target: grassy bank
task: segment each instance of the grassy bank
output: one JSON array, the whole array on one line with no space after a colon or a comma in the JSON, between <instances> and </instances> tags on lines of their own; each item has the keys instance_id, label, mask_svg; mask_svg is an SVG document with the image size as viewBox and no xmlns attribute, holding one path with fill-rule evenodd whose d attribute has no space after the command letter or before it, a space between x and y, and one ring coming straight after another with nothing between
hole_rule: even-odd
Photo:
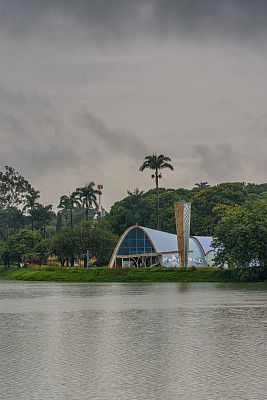
<instances>
[{"instance_id":1,"label":"grassy bank","mask_svg":"<svg viewBox=\"0 0 267 400\"><path fill-rule=\"evenodd\" d=\"M111 269L105 268L91 268L87 269L81 268L73 268L33 267L29 268L20 268L5 270L0 267L0 279L35 281L51 281L74 282L186 282L223 282L232 281L228 271L215 268L189 268L185 269L181 268L146 268L142 269L124 268Z\"/></svg>"},{"instance_id":2,"label":"grassy bank","mask_svg":"<svg viewBox=\"0 0 267 400\"><path fill-rule=\"evenodd\" d=\"M11 272L12 272L12 273L17 271L21 269L15 267L11 269L7 269L0 265L0 279L4 279L8 276L9 276Z\"/></svg>"}]
</instances>

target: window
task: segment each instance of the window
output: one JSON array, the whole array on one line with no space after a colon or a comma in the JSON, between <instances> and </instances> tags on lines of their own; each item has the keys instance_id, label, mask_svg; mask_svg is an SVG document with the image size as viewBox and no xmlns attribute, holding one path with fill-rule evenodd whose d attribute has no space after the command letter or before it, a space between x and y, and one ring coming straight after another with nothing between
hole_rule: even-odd
<instances>
[{"instance_id":1,"label":"window","mask_svg":"<svg viewBox=\"0 0 267 400\"><path fill-rule=\"evenodd\" d=\"M131 255L138 254L153 253L155 252L153 247L149 239L143 230L139 228L132 228L125 236L121 243L117 252L117 255Z\"/></svg>"}]
</instances>

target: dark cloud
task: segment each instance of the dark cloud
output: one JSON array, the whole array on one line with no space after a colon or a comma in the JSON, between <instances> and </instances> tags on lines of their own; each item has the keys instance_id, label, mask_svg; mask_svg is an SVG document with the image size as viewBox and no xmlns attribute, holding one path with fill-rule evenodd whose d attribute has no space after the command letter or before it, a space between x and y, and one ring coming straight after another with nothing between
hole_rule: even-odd
<instances>
[{"instance_id":1,"label":"dark cloud","mask_svg":"<svg viewBox=\"0 0 267 400\"><path fill-rule=\"evenodd\" d=\"M202 172L206 180L216 181L218 182L226 180L235 180L242 168L244 160L240 154L233 150L229 143L225 142L224 143L220 143L216 146L212 146L201 144L195 146L195 153L199 160L198 170Z\"/></svg>"},{"instance_id":2,"label":"dark cloud","mask_svg":"<svg viewBox=\"0 0 267 400\"><path fill-rule=\"evenodd\" d=\"M249 0L200 0L183 0L179 1L167 0L160 0L156 2L157 4L157 11L155 17L156 25L159 24L162 30L171 31L177 30L186 32L189 36L196 33L213 34L219 33L228 34L234 34L240 37L257 36L266 35L267 31L266 21L267 11L267 2L264 0L257 0L253 1Z\"/></svg>"},{"instance_id":3,"label":"dark cloud","mask_svg":"<svg viewBox=\"0 0 267 400\"><path fill-rule=\"evenodd\" d=\"M72 147L64 137L63 132L63 127L56 117L55 113L51 105L47 100L35 93L13 93L0 86L0 160L3 165L19 165L32 176L41 175L53 170L66 170L78 162Z\"/></svg>"},{"instance_id":4,"label":"dark cloud","mask_svg":"<svg viewBox=\"0 0 267 400\"><path fill-rule=\"evenodd\" d=\"M14 34L20 35L41 27L48 28L54 20L59 29L61 25L60 19L64 18L68 23L67 27L71 29L77 24L91 32L96 40L102 38L109 39L113 36L122 40L140 33L141 30L152 35L172 35L178 33L188 37L203 35L230 35L240 39L266 37L267 29L266 19L267 15L267 2L263 0L152 0L78 0L74 1L68 0L1 0L0 4L1 26Z\"/></svg>"},{"instance_id":5,"label":"dark cloud","mask_svg":"<svg viewBox=\"0 0 267 400\"><path fill-rule=\"evenodd\" d=\"M97 118L92 114L88 112L84 112L79 118L83 126L91 137L92 137L99 143L99 147L105 145L106 149L102 151L111 155L120 153L129 156L133 158L142 158L148 151L147 147L142 140L138 138L132 133L119 129L114 129L108 128L104 122L101 119Z\"/></svg>"},{"instance_id":6,"label":"dark cloud","mask_svg":"<svg viewBox=\"0 0 267 400\"><path fill-rule=\"evenodd\" d=\"M164 185L172 188L182 184L188 188L197 181L208 181L212 184L228 180L257 181L266 179L266 158L264 142L266 135L266 51L261 51L266 44L266 31L267 1L255 0L10 0L0 0L0 49L1 53L0 76L0 163L11 165L29 179L34 178L33 184L49 198L59 198L66 190L82 185L84 181L92 180L104 183L109 205L125 194L130 181L134 187L150 189L152 181L138 171L144 156L156 150L170 156L178 167L175 174L164 174ZM192 157L192 147L201 141L202 145L196 148L197 156Z\"/></svg>"},{"instance_id":7,"label":"dark cloud","mask_svg":"<svg viewBox=\"0 0 267 400\"><path fill-rule=\"evenodd\" d=\"M258 182L262 182L266 177L267 164L266 153L264 149L260 150L257 145L250 144L249 146L240 146L239 151L236 151L233 145L227 142L222 142L216 145L212 145L200 144L195 146L195 155L198 159L197 169L199 176L204 177L200 179L208 180L216 183L226 181L242 181L246 182L251 181Z\"/></svg>"}]
</instances>

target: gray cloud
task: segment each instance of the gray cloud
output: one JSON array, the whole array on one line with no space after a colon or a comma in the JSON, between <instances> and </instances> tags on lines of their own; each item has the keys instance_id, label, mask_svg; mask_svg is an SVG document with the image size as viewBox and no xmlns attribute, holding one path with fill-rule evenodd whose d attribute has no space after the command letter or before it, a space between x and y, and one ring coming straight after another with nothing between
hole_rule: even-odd
<instances>
[{"instance_id":1,"label":"gray cloud","mask_svg":"<svg viewBox=\"0 0 267 400\"><path fill-rule=\"evenodd\" d=\"M266 142L267 130L267 114L263 114L258 117L256 117L250 126L249 133L255 137L259 137L259 139L265 139Z\"/></svg>"},{"instance_id":2,"label":"gray cloud","mask_svg":"<svg viewBox=\"0 0 267 400\"><path fill-rule=\"evenodd\" d=\"M254 181L257 175L257 181L265 180L266 176L267 164L266 155L264 150L259 150L257 146L252 144L244 146L239 145L239 151L236 150L233 145L225 141L214 145L199 144L195 146L195 155L198 160L196 167L200 177L202 173L202 180L205 179L215 183L226 181Z\"/></svg>"},{"instance_id":3,"label":"gray cloud","mask_svg":"<svg viewBox=\"0 0 267 400\"><path fill-rule=\"evenodd\" d=\"M253 1L249 0L204 0L200 1L194 0L185 0L179 1L167 0L157 1L157 10L156 17L157 23L161 24L162 30L182 30L191 36L191 34L212 33L234 34L240 37L247 37L252 35L259 36L266 35L267 29L266 25L267 5L266 1L262 0L257 0Z\"/></svg>"},{"instance_id":4,"label":"gray cloud","mask_svg":"<svg viewBox=\"0 0 267 400\"><path fill-rule=\"evenodd\" d=\"M211 146L200 144L195 146L195 153L199 160L199 168L206 178L215 181L219 182L223 180L239 180L234 178L239 176L244 161L241 155L237 152L233 150L229 143L225 142L224 143L220 143L216 146Z\"/></svg>"},{"instance_id":5,"label":"gray cloud","mask_svg":"<svg viewBox=\"0 0 267 400\"><path fill-rule=\"evenodd\" d=\"M202 34L212 36L221 34L238 38L239 40L256 37L266 38L267 29L266 24L267 4L265 0L179 0L137 0L133 1L121 0L78 0L74 1L58 0L1 0L0 4L1 26L14 35L28 34L37 29L51 29L54 20L56 28L66 27L71 29L78 23L92 34L95 40L111 39L111 37L122 40L128 39L132 36L139 35L141 30L152 36L182 34L186 37L197 37ZM65 21L63 24L62 17Z\"/></svg>"},{"instance_id":6,"label":"gray cloud","mask_svg":"<svg viewBox=\"0 0 267 400\"><path fill-rule=\"evenodd\" d=\"M77 163L73 149L67 143L68 141L64 140L63 127L57 118L54 110L49 101L36 93L13 93L0 86L0 156L1 162L5 165L20 165L28 173L32 176L42 175L55 169L65 170Z\"/></svg>"},{"instance_id":7,"label":"gray cloud","mask_svg":"<svg viewBox=\"0 0 267 400\"><path fill-rule=\"evenodd\" d=\"M0 51L2 55L0 66L0 163L11 165L25 176L45 197L45 201L57 203L60 196L90 180L104 184L104 202L107 207L126 194L126 190L137 187L146 190L154 186L148 173L141 174L138 170L144 156L157 150L171 157L175 169L174 173L165 173L161 183L165 187L193 187L195 182L208 180L211 185L223 181L250 181L258 183L266 179L266 87L266 51L261 51L266 44L266 28L267 2L258 0L125 0L0 0ZM194 145L201 143L194 154Z\"/></svg>"},{"instance_id":8,"label":"gray cloud","mask_svg":"<svg viewBox=\"0 0 267 400\"><path fill-rule=\"evenodd\" d=\"M148 149L145 143L140 139L135 136L134 133L125 131L120 129L114 129L108 128L104 122L100 119L95 117L92 113L88 112L84 112L79 118L83 126L87 130L89 134L97 140L100 141L99 146L104 144L106 147L105 153L114 154L120 153L131 157L132 158L142 158L147 153Z\"/></svg>"}]
</instances>

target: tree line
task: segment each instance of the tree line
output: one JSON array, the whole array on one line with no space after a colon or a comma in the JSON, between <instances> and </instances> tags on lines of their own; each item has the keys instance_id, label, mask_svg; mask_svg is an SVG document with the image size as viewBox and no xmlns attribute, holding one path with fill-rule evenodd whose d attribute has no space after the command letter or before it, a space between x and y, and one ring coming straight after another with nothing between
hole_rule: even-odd
<instances>
[{"instance_id":1,"label":"tree line","mask_svg":"<svg viewBox=\"0 0 267 400\"><path fill-rule=\"evenodd\" d=\"M5 172L0 172L0 240L6 241L11 234L14 234L25 228L37 231L41 234L43 238L46 238L46 228L48 224L56 229L51 230L54 233L64 225L73 227L73 216L74 210L83 208L84 213L79 210L80 219L89 220L90 210L94 218L98 212L97 195L101 195L101 191L93 187L96 185L92 181L84 185L84 187L79 187L70 194L61 196L58 207L59 211L55 214L52 204L46 205L39 203L40 191L34 189L28 181L11 167L5 166Z\"/></svg>"},{"instance_id":2,"label":"tree line","mask_svg":"<svg viewBox=\"0 0 267 400\"><path fill-rule=\"evenodd\" d=\"M101 195L101 191L97 189L92 181L78 188L70 194L61 196L58 206L59 211L55 213L52 209L52 204L46 205L39 203L40 191L34 189L28 181L11 167L6 166L4 172L0 172L0 256L5 265L9 266L15 262L19 264L31 261L41 263L46 262L49 255L57 255L62 265L74 265L75 257L81 259L90 248L90 255L96 256L99 264L107 263L110 256L111 248L115 246L117 238L107 227L107 223L99 220L99 209L96 195Z\"/></svg>"},{"instance_id":3,"label":"tree line","mask_svg":"<svg viewBox=\"0 0 267 400\"><path fill-rule=\"evenodd\" d=\"M27 254L36 252L44 261L44 255L52 252L60 258L62 263L69 263L73 265L75 257L81 257L88 247L91 255L98 255L101 264L107 262L119 236L130 226L135 224L172 233L176 233L174 209L174 203L184 200L192 203L191 228L191 235L213 236L218 255L217 262L221 266L225 261L230 265L240 265L239 261L247 265L249 256L241 257L246 253L238 246L242 241L236 238L243 237L242 244L248 248L248 238L258 252L250 250L249 254L262 265L266 265L266 233L266 225L267 183L260 184L237 182L222 183L212 186L205 182L196 183L192 189L180 188L176 189L159 187L159 180L162 176L161 170L165 169L174 170L169 157L154 154L145 158L144 162L140 167L140 172L150 168L156 188L146 192L138 189L127 190L125 198L113 204L110 210L103 219L98 219L99 213L97 197L101 192L92 181L76 189L71 194L60 196L57 213L53 212L52 205L39 204L40 192L34 189L28 181L11 167L5 167L5 172L0 172L0 233L2 260L4 250L10 245L14 255L6 251L4 260L12 262L21 260L19 253L15 254L15 240L23 241L23 235L30 237L29 230L38 239L35 245L27 246ZM97 240L100 224L101 230L111 245ZM87 230L90 230L90 240L95 246L85 241ZM234 226L237 230L230 235ZM239 232L248 232L242 236ZM81 236L82 231L85 236Z\"/></svg>"}]
</instances>

